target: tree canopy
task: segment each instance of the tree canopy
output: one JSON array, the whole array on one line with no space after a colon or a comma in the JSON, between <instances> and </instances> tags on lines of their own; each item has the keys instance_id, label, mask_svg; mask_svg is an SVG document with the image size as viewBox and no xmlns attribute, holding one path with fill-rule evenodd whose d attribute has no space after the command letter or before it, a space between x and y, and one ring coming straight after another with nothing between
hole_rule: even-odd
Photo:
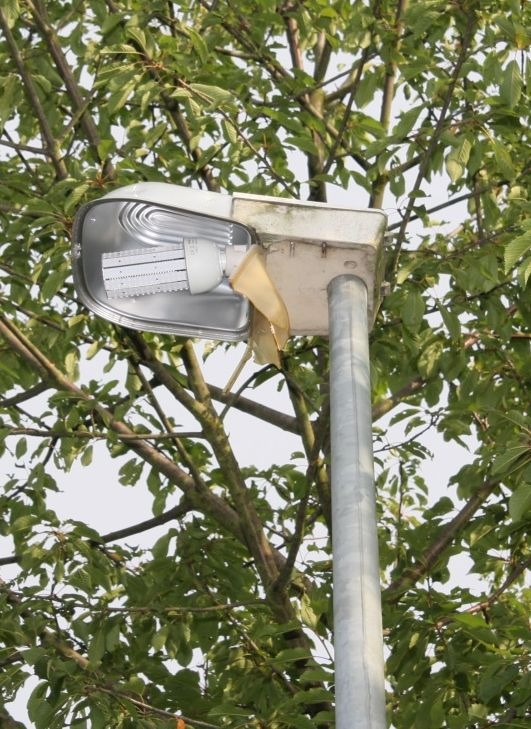
<instances>
[{"instance_id":1,"label":"tree canopy","mask_svg":"<svg viewBox=\"0 0 531 729\"><path fill-rule=\"evenodd\" d=\"M390 217L386 276L390 286L370 337L388 716L395 729L427 729L526 725L531 692L527 648L529 603L523 579L530 560L525 541L530 514L529 344L531 248L528 135L529 40L523 0L150 0L1 0L0 5L0 192L0 457L2 462L0 592L0 726L43 729L144 727L308 729L333 726L333 700L328 402L328 341L318 337L291 338L280 366L257 367L233 394L206 380L198 345L183 338L130 331L92 316L79 302L72 288L70 250L73 215L81 204L137 180L165 181L216 191L239 191L383 208ZM77 463L90 470L93 454L104 443L125 502L112 533L102 533L88 520L59 518L51 503L58 489L74 489L67 472ZM254 467L240 465L224 417L235 410L272 428L297 436L301 444L291 459ZM463 458L444 485L426 467L432 456L426 437L463 445ZM132 521L126 506L131 488L149 493L153 510ZM463 554L480 587L453 578L451 558ZM273 384L285 393L285 413L263 403L259 392ZM28 724L14 698L27 700Z\"/></svg>"}]
</instances>

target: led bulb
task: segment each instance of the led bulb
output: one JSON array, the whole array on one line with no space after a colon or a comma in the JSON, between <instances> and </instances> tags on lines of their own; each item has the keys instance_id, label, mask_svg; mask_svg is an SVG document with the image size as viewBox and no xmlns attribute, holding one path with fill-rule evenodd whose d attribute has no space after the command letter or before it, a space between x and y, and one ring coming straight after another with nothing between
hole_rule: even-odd
<instances>
[{"instance_id":1,"label":"led bulb","mask_svg":"<svg viewBox=\"0 0 531 729\"><path fill-rule=\"evenodd\" d=\"M184 254L184 245L178 245L156 247L151 250L146 248L106 253L102 253L102 272L106 294L110 298L125 298L162 292L170 292L188 289L188 284Z\"/></svg>"},{"instance_id":2,"label":"led bulb","mask_svg":"<svg viewBox=\"0 0 531 729\"><path fill-rule=\"evenodd\" d=\"M193 294L200 294L210 291L219 285L225 275L229 276L244 255L246 247L234 246L229 251L213 242L199 238L190 238L168 246L147 247L116 252L102 253L102 272L105 290L108 298L126 298L185 290Z\"/></svg>"}]
</instances>

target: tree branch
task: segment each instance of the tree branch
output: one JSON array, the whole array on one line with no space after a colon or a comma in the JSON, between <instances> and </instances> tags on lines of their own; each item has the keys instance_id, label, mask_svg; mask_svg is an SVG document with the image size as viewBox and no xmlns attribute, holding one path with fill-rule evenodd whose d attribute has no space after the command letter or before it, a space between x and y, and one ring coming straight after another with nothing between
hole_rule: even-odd
<instances>
[{"instance_id":1,"label":"tree branch","mask_svg":"<svg viewBox=\"0 0 531 729\"><path fill-rule=\"evenodd\" d=\"M306 515L308 502L311 490L311 485L318 476L319 469L323 467L322 461L319 457L322 447L322 434L324 429L321 428L321 438L315 438L311 454L308 460L308 466L306 472L306 490L299 502L295 519L295 527L292 535L287 557L284 565L280 571L273 588L278 591L284 590L290 582L292 578L292 573L299 550L304 536ZM326 510L321 506L323 513ZM327 412L327 406L323 409ZM330 511L330 505L328 505L328 511Z\"/></svg>"},{"instance_id":2,"label":"tree branch","mask_svg":"<svg viewBox=\"0 0 531 729\"><path fill-rule=\"evenodd\" d=\"M387 602L396 602L402 594L415 586L417 582L430 572L437 562L440 556L461 533L470 521L475 513L491 494L499 484L499 481L489 480L477 490L453 519L441 527L441 533L423 553L417 561L417 566L404 570L403 574L389 585L382 593L383 600Z\"/></svg>"},{"instance_id":3,"label":"tree branch","mask_svg":"<svg viewBox=\"0 0 531 729\"><path fill-rule=\"evenodd\" d=\"M395 19L395 36L394 43L388 53L390 57L387 61L385 67L385 76L380 113L380 122L386 134L388 133L392 116L392 110L395 94L396 79L398 67L396 60L394 60L398 52L403 31L403 26L402 17L409 0L397 0ZM387 171L382 174L379 174L373 184L369 203L369 207L382 208L385 191L389 177ZM375 166L378 167L378 157L375 162Z\"/></svg>"},{"instance_id":4,"label":"tree branch","mask_svg":"<svg viewBox=\"0 0 531 729\"><path fill-rule=\"evenodd\" d=\"M178 520L193 509L185 495L179 504L165 512L159 515L130 526L106 534L101 536L101 541L104 543L114 542L152 529L174 520Z\"/></svg>"},{"instance_id":5,"label":"tree branch","mask_svg":"<svg viewBox=\"0 0 531 729\"><path fill-rule=\"evenodd\" d=\"M531 567L531 556L529 558L518 563L513 566L506 578L500 587L495 590L487 599L480 602L463 611L464 613L473 614L484 611L491 607L500 597L525 571ZM451 623L455 617L449 616L437 622L437 627L443 627Z\"/></svg>"},{"instance_id":6,"label":"tree branch","mask_svg":"<svg viewBox=\"0 0 531 729\"><path fill-rule=\"evenodd\" d=\"M168 92L165 88L160 75L157 69L157 65L149 55L147 51L136 38L132 38L128 41L139 53L146 72L157 84L160 88L160 98L164 104L164 108L174 125L178 135L183 143L191 160L196 164L200 161L202 150L197 146L192 149L191 142L193 136L188 126L186 118L180 110L178 103ZM203 163L198 172L209 191L219 191L219 185L210 166ZM113 0L104 0L111 14L120 14L120 9ZM123 20L118 24L123 27L127 21Z\"/></svg>"},{"instance_id":7,"label":"tree branch","mask_svg":"<svg viewBox=\"0 0 531 729\"><path fill-rule=\"evenodd\" d=\"M31 399L41 394L49 389L49 385L43 382L41 382L29 388L23 392L8 398L0 399L0 408L7 408L14 406Z\"/></svg>"},{"instance_id":8,"label":"tree branch","mask_svg":"<svg viewBox=\"0 0 531 729\"><path fill-rule=\"evenodd\" d=\"M413 395L422 389L426 382L421 376L415 378L409 383L394 393L388 398L383 399L374 404L372 410L372 418L373 422L384 416L397 405L403 401L408 397Z\"/></svg>"},{"instance_id":9,"label":"tree branch","mask_svg":"<svg viewBox=\"0 0 531 729\"><path fill-rule=\"evenodd\" d=\"M55 31L49 22L46 7L41 0L26 0L36 24L44 39L55 62L56 68L64 83L68 94L76 112L80 113L80 122L96 159L101 163L104 175L109 179L114 179L115 171L110 159L103 160L98 150L101 139L96 124L87 110L87 106L70 66L63 52Z\"/></svg>"},{"instance_id":10,"label":"tree branch","mask_svg":"<svg viewBox=\"0 0 531 729\"><path fill-rule=\"evenodd\" d=\"M128 693L122 691L118 688L111 684L100 685L92 684L91 686L85 685L85 692L99 691L129 702L141 709L151 714L171 718L181 719L192 727L196 726L200 729L219 729L217 726L196 720L180 714L178 715L153 706L136 699ZM49 646L65 658L74 661L84 672L91 668L89 660L70 645L56 633L45 627L38 635L44 647ZM0 577L0 590L5 593L8 602L19 608L21 617L26 618L30 617L30 611L23 604L21 598L8 587L4 580ZM21 729L15 723L12 729ZM90 675L92 681L94 674L92 669ZM0 720L3 716L0 712Z\"/></svg>"},{"instance_id":11,"label":"tree branch","mask_svg":"<svg viewBox=\"0 0 531 729\"><path fill-rule=\"evenodd\" d=\"M24 427L12 427L4 436L25 435L23 436L59 439L66 438L86 440L104 440L109 438L108 432L103 432L83 430L78 429L74 430L57 430L54 425L43 429ZM199 438L205 436L200 432L180 432L172 431L139 433L134 431L130 434L113 434L122 442L149 440L158 441L166 441L170 440L174 442L180 438L189 437L195 437Z\"/></svg>"},{"instance_id":12,"label":"tree branch","mask_svg":"<svg viewBox=\"0 0 531 729\"><path fill-rule=\"evenodd\" d=\"M119 436L126 436L130 438L131 448L144 460L158 470L187 495L192 505L200 511L209 515L241 541L243 537L238 516L234 509L221 498L207 488L198 488L193 477L189 475L175 463L145 441L136 437L134 431L122 421L115 419L113 413L101 405L92 397L66 378L16 327L12 322L8 322L0 313L0 331L19 354L59 389L72 393L91 405L94 412L113 431Z\"/></svg>"},{"instance_id":13,"label":"tree branch","mask_svg":"<svg viewBox=\"0 0 531 729\"><path fill-rule=\"evenodd\" d=\"M21 78L30 104L37 118L44 144L44 148L53 165L57 179L62 180L68 176L67 170L55 140L54 133L49 125L47 117L39 98L35 85L29 72L27 71L21 55L14 37L8 24L3 10L0 7L0 25L11 54Z\"/></svg>"},{"instance_id":14,"label":"tree branch","mask_svg":"<svg viewBox=\"0 0 531 729\"><path fill-rule=\"evenodd\" d=\"M274 59L255 48L252 41L248 41L243 34L234 28L220 16L220 23L225 30L242 45L249 52L259 65L263 66L271 76L272 80L280 86L281 82L289 81L292 86L294 79L284 67ZM335 140L338 136L338 130L325 117L321 111L313 104L307 90L294 96L294 100L298 102L301 107L308 112L315 118L322 122L329 135ZM340 143L345 152L351 156L362 169L366 171L370 165L362 156L355 153L351 148L347 147ZM201 5L210 10L209 6L204 0L200 0Z\"/></svg>"},{"instance_id":15,"label":"tree branch","mask_svg":"<svg viewBox=\"0 0 531 729\"><path fill-rule=\"evenodd\" d=\"M324 31L320 31L314 48L315 57L313 77L317 85L319 85L324 82L325 76L331 59L332 47Z\"/></svg>"},{"instance_id":16,"label":"tree branch","mask_svg":"<svg viewBox=\"0 0 531 729\"><path fill-rule=\"evenodd\" d=\"M0 725L1 729L25 729L24 724L14 719L8 712L3 705L0 709Z\"/></svg>"},{"instance_id":17,"label":"tree branch","mask_svg":"<svg viewBox=\"0 0 531 729\"><path fill-rule=\"evenodd\" d=\"M300 429L296 418L290 415L286 414L242 396L238 393L227 392L221 388L212 384L208 384L211 396L215 400L227 405L227 408L234 408L264 421L281 429L296 435L300 435Z\"/></svg>"},{"instance_id":18,"label":"tree branch","mask_svg":"<svg viewBox=\"0 0 531 729\"><path fill-rule=\"evenodd\" d=\"M314 477L321 507L325 521L330 532L331 528L331 494L329 478L324 460L319 454L323 444L316 436L315 424L310 419L304 398L289 377L287 378L288 390L298 423L304 449L309 466L313 465L311 473ZM327 413L329 405L325 405L323 413Z\"/></svg>"},{"instance_id":19,"label":"tree branch","mask_svg":"<svg viewBox=\"0 0 531 729\"><path fill-rule=\"evenodd\" d=\"M442 106L432 135L424 155L419 165L418 173L412 188L404 215L399 227L391 265L392 276L396 275L401 248L405 239L406 232L416 201L415 193L418 192L428 170L432 158L444 129L446 118L462 68L466 60L476 20L474 13L469 13L467 17L466 29L461 41L459 53L443 99Z\"/></svg>"},{"instance_id":20,"label":"tree branch","mask_svg":"<svg viewBox=\"0 0 531 729\"><path fill-rule=\"evenodd\" d=\"M94 539L87 540L94 546L114 542L124 539L130 536L144 532L162 525L171 521L179 519L189 512L194 510L184 495L179 504L165 512L155 517L109 533L100 536L98 540ZM15 564L20 560L16 554L8 557L0 558L0 566Z\"/></svg>"},{"instance_id":21,"label":"tree branch","mask_svg":"<svg viewBox=\"0 0 531 729\"><path fill-rule=\"evenodd\" d=\"M342 142L344 135L351 113L357 91L363 75L364 67L371 53L371 49L368 45L363 51L353 79L349 87L349 99L345 107L339 129L329 152L327 161L324 165L323 172L327 173L336 158L339 147L343 146Z\"/></svg>"},{"instance_id":22,"label":"tree branch","mask_svg":"<svg viewBox=\"0 0 531 729\"><path fill-rule=\"evenodd\" d=\"M111 696L119 700L122 699L132 704L146 713L161 717L175 720L179 719L184 722L192 729L220 729L219 725L214 725L209 723L194 719L183 714L176 714L159 708L138 699L133 698L130 694L111 687L94 684L91 686L86 686L87 693L100 692Z\"/></svg>"},{"instance_id":23,"label":"tree branch","mask_svg":"<svg viewBox=\"0 0 531 729\"><path fill-rule=\"evenodd\" d=\"M248 491L238 463L222 424L212 404L208 387L204 379L191 342L187 341L183 347L182 354L190 385L202 408L198 413L198 417L213 449L217 460L227 479L227 485L240 520L240 524L248 548L255 561L266 591L277 577L278 571L272 547L265 536L262 525Z\"/></svg>"}]
</instances>

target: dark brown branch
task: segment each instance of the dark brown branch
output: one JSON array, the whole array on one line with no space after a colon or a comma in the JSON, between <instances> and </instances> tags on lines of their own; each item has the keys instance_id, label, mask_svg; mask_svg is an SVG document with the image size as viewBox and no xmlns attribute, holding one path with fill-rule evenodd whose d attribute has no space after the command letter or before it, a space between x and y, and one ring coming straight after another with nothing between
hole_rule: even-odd
<instances>
[{"instance_id":1,"label":"dark brown branch","mask_svg":"<svg viewBox=\"0 0 531 729\"><path fill-rule=\"evenodd\" d=\"M13 427L9 430L6 435L11 436L21 435L39 438L52 438L56 440L62 438L67 438L85 440L104 440L109 438L108 432L102 432L77 429L75 430L60 430L52 426L48 428ZM130 434L114 434L115 437L124 442L133 441L174 441L180 438L200 438L205 436L199 431L185 431L151 432L139 433L135 431Z\"/></svg>"},{"instance_id":2,"label":"dark brown branch","mask_svg":"<svg viewBox=\"0 0 531 729\"><path fill-rule=\"evenodd\" d=\"M25 729L25 725L18 721L13 718L4 707L0 707L0 725L1 729Z\"/></svg>"},{"instance_id":3,"label":"dark brown branch","mask_svg":"<svg viewBox=\"0 0 531 729\"><path fill-rule=\"evenodd\" d=\"M6 129L5 128L3 132L5 136L7 136L10 141L13 145L16 150L16 154L22 165L25 169L28 175L29 179L35 179L35 173L28 161L22 152L22 150L17 148ZM42 181L38 180L37 183L42 192L43 188ZM43 153L47 156L45 152L43 149Z\"/></svg>"},{"instance_id":4,"label":"dark brown branch","mask_svg":"<svg viewBox=\"0 0 531 729\"><path fill-rule=\"evenodd\" d=\"M185 496L178 505L159 515L130 526L106 534L101 536L101 541L104 543L114 542L128 537L137 534L144 532L162 525L174 520L177 520L181 518L192 509Z\"/></svg>"},{"instance_id":5,"label":"dark brown branch","mask_svg":"<svg viewBox=\"0 0 531 729\"><path fill-rule=\"evenodd\" d=\"M396 392L388 398L381 400L373 405L372 412L372 416L373 422L384 416L398 404L404 401L406 398L411 396L418 392L426 383L424 379L420 377L416 377L409 383Z\"/></svg>"},{"instance_id":6,"label":"dark brown branch","mask_svg":"<svg viewBox=\"0 0 531 729\"><path fill-rule=\"evenodd\" d=\"M47 384L41 382L29 388L23 392L8 398L0 399L0 408L6 408L17 405L33 398L45 392L50 386Z\"/></svg>"},{"instance_id":7,"label":"dark brown branch","mask_svg":"<svg viewBox=\"0 0 531 729\"><path fill-rule=\"evenodd\" d=\"M324 519L330 532L331 528L331 494L329 478L324 460L319 454L322 447L322 439L317 437L316 423L311 422L303 395L294 385L291 378L287 378L289 396L295 411L297 421L299 425L302 442L309 466L314 464L311 473L314 478ZM323 414L328 412L328 404L323 406ZM319 432L324 433L323 425ZM328 422L324 427L328 428Z\"/></svg>"},{"instance_id":8,"label":"dark brown branch","mask_svg":"<svg viewBox=\"0 0 531 729\"><path fill-rule=\"evenodd\" d=\"M165 512L157 516L115 531L102 535L97 539L88 541L94 546L117 541L144 532L180 518L193 509L184 497L179 504ZM0 566L15 564L19 561L19 557L14 554L8 557L0 558Z\"/></svg>"},{"instance_id":9,"label":"dark brown branch","mask_svg":"<svg viewBox=\"0 0 531 729\"><path fill-rule=\"evenodd\" d=\"M306 473L306 490L299 502L295 519L295 525L286 561L279 574L275 582L274 589L278 591L284 590L288 585L292 578L292 574L297 556L304 536L308 502L312 483L320 476L319 471L323 466L320 454L322 448L324 436L324 430L328 431L328 419L325 427L320 427L311 452ZM328 404L323 408L323 412L328 412ZM326 512L330 511L329 503ZM322 506L322 511L326 511Z\"/></svg>"},{"instance_id":10,"label":"dark brown branch","mask_svg":"<svg viewBox=\"0 0 531 729\"><path fill-rule=\"evenodd\" d=\"M402 594L415 586L417 582L427 575L436 564L442 554L464 530L476 512L499 485L499 481L489 480L478 489L451 521L441 527L440 535L435 539L418 559L417 566L405 570L403 574L395 580L383 591L382 596L386 602L396 602Z\"/></svg>"},{"instance_id":11,"label":"dark brown branch","mask_svg":"<svg viewBox=\"0 0 531 729\"><path fill-rule=\"evenodd\" d=\"M211 396L215 400L227 405L227 408L234 408L242 412L250 415L281 429L300 436L300 429L296 418L242 396L238 393L227 392L223 389L212 384L208 384Z\"/></svg>"},{"instance_id":12,"label":"dark brown branch","mask_svg":"<svg viewBox=\"0 0 531 729\"><path fill-rule=\"evenodd\" d=\"M43 155L48 156L48 151L44 148L30 146L8 140L0 140L0 146L4 146L13 149L18 152L30 152L28 153ZM3 134L6 134L6 130L4 130Z\"/></svg>"},{"instance_id":13,"label":"dark brown branch","mask_svg":"<svg viewBox=\"0 0 531 729\"><path fill-rule=\"evenodd\" d=\"M346 105L337 135L329 152L327 161L323 168L324 174L328 171L336 158L339 147L344 146L342 142L349 120L357 91L362 78L365 65L371 53L371 49L368 45L363 51L361 58L357 67L355 75L350 86L349 99Z\"/></svg>"},{"instance_id":14,"label":"dark brown branch","mask_svg":"<svg viewBox=\"0 0 531 729\"><path fill-rule=\"evenodd\" d=\"M128 694L116 688L111 684L107 683L103 685L85 686L85 691L89 692L100 691L119 699L124 699L145 711L155 715L171 718L181 718L191 727L198 727L198 729L220 729L216 726L208 723L195 720L187 716L174 714L142 702ZM57 634L48 628L44 628L38 636L44 646L54 649L63 657L74 661L84 670L89 668L89 659L77 651ZM30 617L30 610L24 607L20 595L11 590L4 580L0 577L0 589L6 596L7 602L18 607L23 618ZM13 729L24 729L22 725L13 724ZM92 672L92 681L95 677ZM0 720L3 716L0 712Z\"/></svg>"},{"instance_id":15,"label":"dark brown branch","mask_svg":"<svg viewBox=\"0 0 531 729\"><path fill-rule=\"evenodd\" d=\"M265 68L275 83L279 84L279 88L282 89L282 83L289 82L291 87L294 82L293 77L278 61L255 48L253 42L247 39L243 33L233 27L220 16L220 23L223 28L244 47L257 63ZM315 118L322 122L329 135L335 140L338 136L338 130L325 117L323 113L313 104L307 89L301 93L295 95L294 100L298 102L300 106ZM355 153L350 147L345 147L341 141L340 145L365 172L369 168L369 164L362 156ZM203 0L199 0L202 6L209 9L208 4Z\"/></svg>"}]
</instances>

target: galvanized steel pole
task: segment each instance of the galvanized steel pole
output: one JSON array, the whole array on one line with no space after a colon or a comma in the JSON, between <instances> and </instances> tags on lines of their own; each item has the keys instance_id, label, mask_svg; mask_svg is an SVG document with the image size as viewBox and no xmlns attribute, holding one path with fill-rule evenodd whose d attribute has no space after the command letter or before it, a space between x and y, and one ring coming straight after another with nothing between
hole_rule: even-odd
<instances>
[{"instance_id":1,"label":"galvanized steel pole","mask_svg":"<svg viewBox=\"0 0 531 729\"><path fill-rule=\"evenodd\" d=\"M386 729L385 707L383 641L373 466L367 308L367 290L364 282L353 276L339 276L329 283L331 436L334 637L335 675L336 729Z\"/></svg>"}]
</instances>

